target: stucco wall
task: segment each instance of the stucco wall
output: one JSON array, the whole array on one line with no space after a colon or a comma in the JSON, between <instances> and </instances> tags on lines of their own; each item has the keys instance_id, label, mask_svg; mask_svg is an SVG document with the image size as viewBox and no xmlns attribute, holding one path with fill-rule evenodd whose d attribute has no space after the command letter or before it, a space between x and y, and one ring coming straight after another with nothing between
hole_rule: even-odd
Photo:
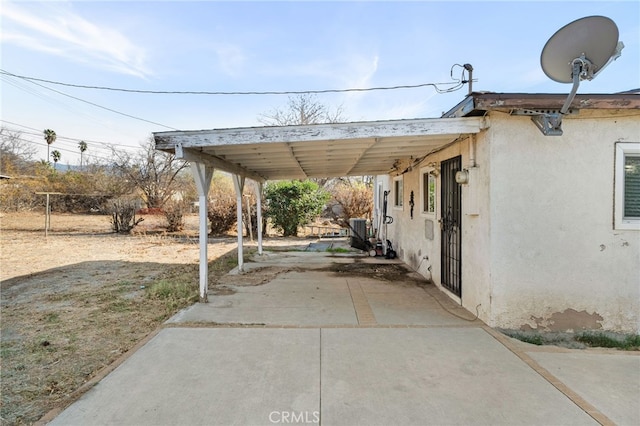
<instances>
[{"instance_id":1,"label":"stucco wall","mask_svg":"<svg viewBox=\"0 0 640 426\"><path fill-rule=\"evenodd\" d=\"M491 226L490 240L492 293L489 325L510 328L563 330L567 329L594 328L630 332L640 332L640 231L613 229L614 188L614 145L616 141L637 141L640 136L640 115L632 110L616 115L602 111L594 112L582 111L579 116L565 118L563 122L564 135L559 137L544 137L528 118L493 114L487 136L490 140L491 168L490 172Z\"/></svg>"},{"instance_id":2,"label":"stucco wall","mask_svg":"<svg viewBox=\"0 0 640 426\"><path fill-rule=\"evenodd\" d=\"M441 288L441 231L440 226L441 190L441 176L437 177L436 206L436 215L422 214L420 206L421 199L420 174L433 163L437 163L461 155L463 168L470 167L471 139L466 139L429 156L419 165L403 175L404 197L404 205L402 209L392 208L392 193L389 197L389 214L394 218L393 223L387 226L388 237L392 242L400 258L412 268L431 280ZM462 209L462 297L459 298L445 289L443 291L473 314L477 313L484 322L490 321L490 273L489 228L489 148L485 138L480 135L476 137L474 154L476 166L470 182L462 187ZM378 182L383 182L385 190L393 189L394 176L378 177ZM414 191L415 206L412 220L409 203L411 191ZM476 205L470 206L470 191L475 191ZM433 225L433 239L427 238L430 234L427 227Z\"/></svg>"},{"instance_id":3,"label":"stucco wall","mask_svg":"<svg viewBox=\"0 0 640 426\"><path fill-rule=\"evenodd\" d=\"M477 165L469 185L463 186L462 201L462 299L442 290L469 310L491 326L518 329L562 330L601 329L625 332L640 332L640 230L615 230L613 225L614 187L614 148L616 141L637 142L640 138L640 112L626 111L583 111L577 116L566 117L563 122L564 135L560 137L543 136L529 118L497 113L490 114L491 127L475 137L475 161ZM440 286L440 178L438 178L436 218L420 215L420 168L461 154L463 169L470 166L470 139L465 139L428 157L419 166L404 174L404 206L402 210L394 209L390 194L388 214L394 218L393 224L387 226L388 234L402 260ZM433 241L425 237L425 222L428 218L434 220ZM379 178L387 191L393 188L393 175ZM413 190L415 198L414 218L410 217L409 195Z\"/></svg>"}]
</instances>

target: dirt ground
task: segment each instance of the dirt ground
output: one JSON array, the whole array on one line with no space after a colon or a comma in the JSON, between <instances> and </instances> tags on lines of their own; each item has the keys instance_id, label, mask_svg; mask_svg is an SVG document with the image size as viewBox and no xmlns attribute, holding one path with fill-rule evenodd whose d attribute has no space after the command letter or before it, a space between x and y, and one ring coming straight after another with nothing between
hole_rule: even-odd
<instances>
[{"instance_id":1,"label":"dirt ground","mask_svg":"<svg viewBox=\"0 0 640 426\"><path fill-rule=\"evenodd\" d=\"M172 234L164 232L164 216L144 216L144 220L131 235L118 235L111 232L110 216L52 214L50 231L45 239L43 213L3 213L0 217L0 299L1 331L0 347L2 404L0 408L1 424L32 424L52 408L64 404L81 385L134 346L176 311L197 299L199 249L197 236L198 216L187 216L185 231ZM212 238L208 247L211 283L237 265L235 236ZM303 239L265 238L265 248L281 246L289 247L308 243ZM252 243L248 242L245 251L250 255Z\"/></svg>"}]
</instances>

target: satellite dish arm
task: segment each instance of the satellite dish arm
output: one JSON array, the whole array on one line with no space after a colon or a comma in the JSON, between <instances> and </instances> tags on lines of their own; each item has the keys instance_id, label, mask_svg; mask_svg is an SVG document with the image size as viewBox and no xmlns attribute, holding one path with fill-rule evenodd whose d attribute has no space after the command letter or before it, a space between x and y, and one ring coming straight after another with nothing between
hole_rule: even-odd
<instances>
[{"instance_id":1,"label":"satellite dish arm","mask_svg":"<svg viewBox=\"0 0 640 426\"><path fill-rule=\"evenodd\" d=\"M589 72L587 71L590 67L590 63L588 60L581 58L575 58L572 63L572 69L573 87L564 104L560 111L560 121L556 124L560 125L561 117L567 113L574 99L580 84L581 78L584 72Z\"/></svg>"},{"instance_id":2,"label":"satellite dish arm","mask_svg":"<svg viewBox=\"0 0 640 426\"><path fill-rule=\"evenodd\" d=\"M591 63L583 56L579 58L575 58L572 62L572 73L573 87L559 113L548 113L532 116L532 120L545 136L559 136L563 134L561 126L563 117L569 110L577 92L581 79L588 75L591 75Z\"/></svg>"}]
</instances>

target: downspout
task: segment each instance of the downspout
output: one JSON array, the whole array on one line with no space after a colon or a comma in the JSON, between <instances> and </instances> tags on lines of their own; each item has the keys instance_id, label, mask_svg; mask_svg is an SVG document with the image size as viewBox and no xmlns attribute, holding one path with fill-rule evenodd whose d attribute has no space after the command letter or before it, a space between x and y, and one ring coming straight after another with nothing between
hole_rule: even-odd
<instances>
[{"instance_id":1,"label":"downspout","mask_svg":"<svg viewBox=\"0 0 640 426\"><path fill-rule=\"evenodd\" d=\"M476 159L475 155L476 151L476 141L475 134L472 133L470 136L469 153L469 167L472 168L476 167Z\"/></svg>"}]
</instances>

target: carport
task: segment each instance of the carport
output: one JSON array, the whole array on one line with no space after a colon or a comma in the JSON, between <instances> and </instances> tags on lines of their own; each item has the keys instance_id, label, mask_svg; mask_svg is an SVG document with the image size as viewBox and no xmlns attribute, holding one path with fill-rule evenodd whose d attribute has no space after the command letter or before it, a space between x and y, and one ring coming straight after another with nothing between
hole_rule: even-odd
<instances>
[{"instance_id":1,"label":"carport","mask_svg":"<svg viewBox=\"0 0 640 426\"><path fill-rule=\"evenodd\" d=\"M479 132L489 126L484 117L465 117L378 121L289 126L280 126L161 132L154 133L156 149L175 154L177 158L189 161L199 194L199 234L200 254L199 269L200 301L207 301L208 283L207 244L208 240L207 217L207 198L214 170L218 169L232 174L236 192L238 231L238 270L243 272L242 195L246 179L254 180L258 203L258 252L262 255L261 200L263 184L270 180L375 175L400 175L422 161L426 156L459 140Z\"/></svg>"}]
</instances>

